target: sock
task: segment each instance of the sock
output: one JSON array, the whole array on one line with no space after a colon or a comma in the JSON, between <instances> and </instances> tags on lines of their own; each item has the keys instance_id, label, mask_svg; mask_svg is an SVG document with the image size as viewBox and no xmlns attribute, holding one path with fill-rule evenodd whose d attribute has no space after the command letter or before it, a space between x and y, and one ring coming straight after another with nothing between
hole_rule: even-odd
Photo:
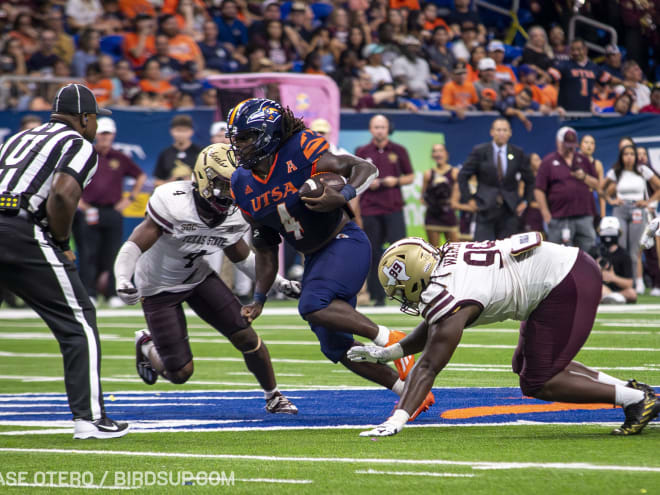
<instances>
[{"instance_id":1,"label":"sock","mask_svg":"<svg viewBox=\"0 0 660 495\"><path fill-rule=\"evenodd\" d=\"M388 418L388 422L397 424L398 426L403 427L407 423L410 416L405 410L401 409L396 409L392 416Z\"/></svg>"},{"instance_id":2,"label":"sock","mask_svg":"<svg viewBox=\"0 0 660 495\"><path fill-rule=\"evenodd\" d=\"M639 390L633 389L623 386L615 385L615 404L620 405L625 408L632 404L639 402L645 398L645 394Z\"/></svg>"},{"instance_id":3,"label":"sock","mask_svg":"<svg viewBox=\"0 0 660 495\"><path fill-rule=\"evenodd\" d=\"M389 340L389 336L390 330L386 327L378 324L378 332L377 336L372 340L377 346L384 347L386 346Z\"/></svg>"},{"instance_id":4,"label":"sock","mask_svg":"<svg viewBox=\"0 0 660 495\"><path fill-rule=\"evenodd\" d=\"M264 396L265 400L269 400L275 395L279 392L278 388L276 387L270 391L264 390Z\"/></svg>"},{"instance_id":5,"label":"sock","mask_svg":"<svg viewBox=\"0 0 660 495\"><path fill-rule=\"evenodd\" d=\"M154 344L152 340L150 340L144 344L141 345L141 351L144 357L148 358L149 360L149 353Z\"/></svg>"},{"instance_id":6,"label":"sock","mask_svg":"<svg viewBox=\"0 0 660 495\"><path fill-rule=\"evenodd\" d=\"M627 382L616 378L606 374L602 372L598 372L598 375L597 380L601 382L609 384L614 385L626 386Z\"/></svg>"},{"instance_id":7,"label":"sock","mask_svg":"<svg viewBox=\"0 0 660 495\"><path fill-rule=\"evenodd\" d=\"M397 380L391 390L399 396L401 396L403 393L404 388L405 384L402 380L398 379Z\"/></svg>"}]
</instances>

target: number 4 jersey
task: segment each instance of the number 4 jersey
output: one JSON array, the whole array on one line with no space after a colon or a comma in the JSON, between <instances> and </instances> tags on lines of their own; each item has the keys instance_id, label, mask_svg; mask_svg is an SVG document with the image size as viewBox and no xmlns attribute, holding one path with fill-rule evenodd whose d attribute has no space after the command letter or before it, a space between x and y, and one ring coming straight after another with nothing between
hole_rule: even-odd
<instances>
[{"instance_id":1,"label":"number 4 jersey","mask_svg":"<svg viewBox=\"0 0 660 495\"><path fill-rule=\"evenodd\" d=\"M136 266L135 281L142 295L148 296L157 294L164 291L177 292L188 290L205 280L213 271L207 262L206 257L238 242L250 228L236 208L222 223L213 228L208 227L198 215L193 196L193 183L189 181L177 181L162 185L155 190L147 205L147 213L161 228L163 233L153 246L141 255Z\"/></svg>"},{"instance_id":2,"label":"number 4 jersey","mask_svg":"<svg viewBox=\"0 0 660 495\"><path fill-rule=\"evenodd\" d=\"M461 305L476 304L483 309L473 326L511 319L523 322L538 305L567 275L577 259L579 248L563 246L543 241L539 232L514 235L508 239L475 243L451 243L444 248L443 258L434 271L429 286L421 295L420 310L427 323L435 323L455 312Z\"/></svg>"}]
</instances>

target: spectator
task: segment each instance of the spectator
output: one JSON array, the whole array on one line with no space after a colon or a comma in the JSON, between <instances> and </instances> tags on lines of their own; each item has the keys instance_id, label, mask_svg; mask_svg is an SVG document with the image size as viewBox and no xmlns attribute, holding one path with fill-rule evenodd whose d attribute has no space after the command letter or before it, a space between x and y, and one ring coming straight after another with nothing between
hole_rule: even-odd
<instances>
[{"instance_id":1,"label":"spectator","mask_svg":"<svg viewBox=\"0 0 660 495\"><path fill-rule=\"evenodd\" d=\"M617 96L614 88L607 84L602 84L597 81L594 86L592 98L592 112L597 114L604 113L610 113L614 112L614 103Z\"/></svg>"},{"instance_id":2,"label":"spectator","mask_svg":"<svg viewBox=\"0 0 660 495\"><path fill-rule=\"evenodd\" d=\"M569 127L563 127L558 130L556 140L557 150L545 156L542 161L536 179L535 197L547 227L548 241L576 246L587 252L593 247L595 240L595 232L593 223L594 209L591 188L600 192L597 174L590 160L577 151L578 140L576 131Z\"/></svg>"},{"instance_id":3,"label":"spectator","mask_svg":"<svg viewBox=\"0 0 660 495\"><path fill-rule=\"evenodd\" d=\"M618 241L621 233L619 220L615 217L610 216L602 218L599 225L598 233L600 242L598 248L593 248L590 254L596 259L600 267L603 281L602 286L601 304L613 304L636 303L637 295L633 287L633 271L629 253L619 245Z\"/></svg>"},{"instance_id":4,"label":"spectator","mask_svg":"<svg viewBox=\"0 0 660 495\"><path fill-rule=\"evenodd\" d=\"M496 63L493 59L487 57L480 60L478 66L479 72L477 81L474 82L474 88L479 95L481 95L484 89L488 88L494 90L499 100L499 90L500 84L495 76Z\"/></svg>"},{"instance_id":5,"label":"spectator","mask_svg":"<svg viewBox=\"0 0 660 495\"><path fill-rule=\"evenodd\" d=\"M116 103L112 96L113 88L111 81L102 77L99 63L95 62L88 65L86 71L85 85L93 92L100 107L108 106Z\"/></svg>"},{"instance_id":6,"label":"spectator","mask_svg":"<svg viewBox=\"0 0 660 495\"><path fill-rule=\"evenodd\" d=\"M131 67L131 65L129 61L125 59L120 59L116 64L115 73L121 85L122 91L122 99L127 102L130 102L133 98L140 90L140 86L139 81Z\"/></svg>"},{"instance_id":7,"label":"spectator","mask_svg":"<svg viewBox=\"0 0 660 495\"><path fill-rule=\"evenodd\" d=\"M156 187L166 182L177 180L190 178L198 154L201 150L201 147L193 143L192 139L194 132L193 122L191 117L187 115L177 115L171 120L170 127L170 134L173 140L173 144L161 151L157 160L154 172L154 183Z\"/></svg>"},{"instance_id":8,"label":"spectator","mask_svg":"<svg viewBox=\"0 0 660 495\"><path fill-rule=\"evenodd\" d=\"M101 54L98 59L98 63L101 73L102 78L110 80L112 84L112 88L111 97L114 102L117 103L121 102L123 93L123 88L121 82L116 74L114 59L111 55Z\"/></svg>"},{"instance_id":9,"label":"spectator","mask_svg":"<svg viewBox=\"0 0 660 495\"><path fill-rule=\"evenodd\" d=\"M267 21L272 20L281 20L281 10L280 2L277 0L266 0L261 4L262 14L262 19L252 22L248 27L248 40L254 40L258 37L265 37L265 26Z\"/></svg>"},{"instance_id":10,"label":"spectator","mask_svg":"<svg viewBox=\"0 0 660 495\"><path fill-rule=\"evenodd\" d=\"M522 63L531 66L540 71L546 71L553 65L553 53L548 40L545 30L540 26L533 26L529 31L529 39L523 50L522 57Z\"/></svg>"},{"instance_id":11,"label":"spectator","mask_svg":"<svg viewBox=\"0 0 660 495\"><path fill-rule=\"evenodd\" d=\"M351 50L355 52L360 55L363 53L364 48L368 45L370 41L366 37L362 27L358 26L351 26L349 29L349 35L347 41L343 50Z\"/></svg>"},{"instance_id":12,"label":"spectator","mask_svg":"<svg viewBox=\"0 0 660 495\"><path fill-rule=\"evenodd\" d=\"M650 103L640 109L640 113L653 113L660 114L660 82L656 82L653 86L651 90L650 97Z\"/></svg>"},{"instance_id":13,"label":"spectator","mask_svg":"<svg viewBox=\"0 0 660 495\"><path fill-rule=\"evenodd\" d=\"M176 88L180 94L186 94L191 96L195 105L200 105L203 92L209 87L206 81L198 77L199 73L196 64L192 61L188 61L182 65L181 69L180 76L175 78L170 81L170 84Z\"/></svg>"},{"instance_id":14,"label":"spectator","mask_svg":"<svg viewBox=\"0 0 660 495\"><path fill-rule=\"evenodd\" d=\"M28 58L39 49L39 34L37 30L34 26L34 21L32 17L29 13L20 13L15 17L13 28L8 34L9 37L20 41L21 47L26 59L30 59Z\"/></svg>"},{"instance_id":15,"label":"spectator","mask_svg":"<svg viewBox=\"0 0 660 495\"><path fill-rule=\"evenodd\" d=\"M479 101L477 104L476 109L480 111L487 112L493 111L497 110L496 103L497 103L498 95L493 89L489 88L484 88L479 94Z\"/></svg>"},{"instance_id":16,"label":"spectator","mask_svg":"<svg viewBox=\"0 0 660 495\"><path fill-rule=\"evenodd\" d=\"M207 70L220 73L229 72L236 72L239 68L238 62L232 58L230 51L222 43L218 41L218 28L214 21L210 20L203 23L203 35L202 39L198 44L205 61L205 65Z\"/></svg>"},{"instance_id":17,"label":"spectator","mask_svg":"<svg viewBox=\"0 0 660 495\"><path fill-rule=\"evenodd\" d=\"M535 199L529 203L522 216L522 231L525 232L536 231L544 234L544 238L547 238L547 235L542 215L537 203ZM530 169L535 179L542 161L541 158L538 154L533 152L529 156ZM524 194L524 184L522 181L519 185L519 194L522 198Z\"/></svg>"},{"instance_id":18,"label":"spectator","mask_svg":"<svg viewBox=\"0 0 660 495\"><path fill-rule=\"evenodd\" d=\"M650 104L650 91L648 86L643 83L644 75L638 63L633 60L624 62L622 71L624 75L623 85L630 91L632 92L633 100L636 108L641 108L649 104Z\"/></svg>"},{"instance_id":19,"label":"spectator","mask_svg":"<svg viewBox=\"0 0 660 495\"><path fill-rule=\"evenodd\" d=\"M155 55L148 59L143 66L143 70L146 69L147 63L153 60L157 61L159 65L161 73L163 79L170 81L169 80L178 75L181 67L181 62L169 55L170 46L169 45L169 37L163 34L158 34L155 38Z\"/></svg>"},{"instance_id":20,"label":"spectator","mask_svg":"<svg viewBox=\"0 0 660 495\"><path fill-rule=\"evenodd\" d=\"M526 113L535 112L540 110L540 105L533 100L531 89L524 88L514 94L516 96L507 96L501 99L503 100L497 105L497 109L507 118L516 117L523 123L527 131L531 131L533 127L532 123L526 115Z\"/></svg>"},{"instance_id":21,"label":"spectator","mask_svg":"<svg viewBox=\"0 0 660 495\"><path fill-rule=\"evenodd\" d=\"M660 199L660 179L647 165L638 165L636 149L634 145L625 145L620 148L618 159L606 175L603 190L607 202L613 206L611 214L619 220L621 231L619 243L630 255L633 270L637 268L637 261L640 248L640 239L647 223L647 216L645 212L648 203ZM647 192L647 183L655 191L649 199ZM643 285L643 279L639 285Z\"/></svg>"},{"instance_id":22,"label":"spectator","mask_svg":"<svg viewBox=\"0 0 660 495\"><path fill-rule=\"evenodd\" d=\"M211 107L217 110L218 106L218 88L210 87L206 86L201 95L201 101L200 105L202 106Z\"/></svg>"},{"instance_id":23,"label":"spectator","mask_svg":"<svg viewBox=\"0 0 660 495\"><path fill-rule=\"evenodd\" d=\"M574 111L591 112L591 98L596 80L602 83L617 82L609 73L604 71L588 59L586 45L582 39L574 39L571 44L571 56L570 60L557 63L554 67L549 69L550 75L559 81L558 105L567 111Z\"/></svg>"},{"instance_id":24,"label":"spectator","mask_svg":"<svg viewBox=\"0 0 660 495\"><path fill-rule=\"evenodd\" d=\"M392 76L388 68L383 65L381 55L384 50L384 48L380 45L373 43L364 47L362 54L367 61L367 63L363 69L363 71L369 75L374 86L377 86L383 83L393 83Z\"/></svg>"},{"instance_id":25,"label":"spectator","mask_svg":"<svg viewBox=\"0 0 660 495\"><path fill-rule=\"evenodd\" d=\"M167 14L161 18L160 23L161 33L168 37L168 55L175 59L181 64L191 60L197 63L200 70L204 70L204 59L198 46L194 39L187 35L181 33L176 19L173 15ZM235 5L234 0L226 0L227 3L231 2ZM158 46L156 48L158 54Z\"/></svg>"},{"instance_id":26,"label":"spectator","mask_svg":"<svg viewBox=\"0 0 660 495\"><path fill-rule=\"evenodd\" d=\"M378 26L377 35L379 43L384 49L382 55L382 59L383 63L386 67L390 67L394 60L401 54L401 50L394 37L394 31L391 24L384 22Z\"/></svg>"},{"instance_id":27,"label":"spectator","mask_svg":"<svg viewBox=\"0 0 660 495\"><path fill-rule=\"evenodd\" d=\"M100 32L103 36L123 34L125 21L126 20L119 8L118 0L102 0L102 14L95 20L94 25Z\"/></svg>"},{"instance_id":28,"label":"spectator","mask_svg":"<svg viewBox=\"0 0 660 495\"><path fill-rule=\"evenodd\" d=\"M191 37L198 43L202 38L202 31L203 25L207 20L212 20L203 1L197 0L179 0L176 9L175 16L180 24L182 33Z\"/></svg>"},{"instance_id":29,"label":"spectator","mask_svg":"<svg viewBox=\"0 0 660 495\"><path fill-rule=\"evenodd\" d=\"M454 8L451 13L447 16L446 21L449 24L455 35L461 35L467 23L470 27L475 29L475 34L482 43L485 39L487 32L485 27L481 22L477 11L470 9L471 0L454 0Z\"/></svg>"},{"instance_id":30,"label":"spectator","mask_svg":"<svg viewBox=\"0 0 660 495\"><path fill-rule=\"evenodd\" d=\"M70 30L77 32L89 28L94 25L103 12L102 6L100 0L67 0L65 12L67 17L67 25Z\"/></svg>"},{"instance_id":31,"label":"spectator","mask_svg":"<svg viewBox=\"0 0 660 495\"><path fill-rule=\"evenodd\" d=\"M40 35L40 49L31 56L27 62L26 67L29 73L40 73L37 75L48 76L53 74L55 62L60 59L55 53L56 33L49 29L43 29Z\"/></svg>"},{"instance_id":32,"label":"spectator","mask_svg":"<svg viewBox=\"0 0 660 495\"><path fill-rule=\"evenodd\" d=\"M91 28L87 28L80 35L77 49L73 57L72 68L73 66L73 75L76 77L81 77L85 76L87 67L90 63L97 62L100 54L100 37L99 32Z\"/></svg>"},{"instance_id":33,"label":"spectator","mask_svg":"<svg viewBox=\"0 0 660 495\"><path fill-rule=\"evenodd\" d=\"M637 107L634 102L634 98L629 91L622 91L616 98L614 102L613 109L614 112L620 115L628 115L632 113L637 113Z\"/></svg>"},{"instance_id":34,"label":"spectator","mask_svg":"<svg viewBox=\"0 0 660 495\"><path fill-rule=\"evenodd\" d=\"M605 62L601 66L602 70L606 71L615 77L622 80L624 79L622 71L622 57L618 46L610 44L606 47L605 54Z\"/></svg>"},{"instance_id":35,"label":"spectator","mask_svg":"<svg viewBox=\"0 0 660 495\"><path fill-rule=\"evenodd\" d=\"M492 58L496 63L495 76L498 81L510 81L514 83L517 83L517 78L510 65L504 64L505 50L504 44L500 41L496 40L492 40L488 45L488 57Z\"/></svg>"},{"instance_id":36,"label":"spectator","mask_svg":"<svg viewBox=\"0 0 660 495\"><path fill-rule=\"evenodd\" d=\"M470 59L470 54L474 47L479 45L476 24L471 21L464 21L461 26L460 31L460 38L453 41L451 47L453 55L457 61L462 61L467 63Z\"/></svg>"},{"instance_id":37,"label":"spectator","mask_svg":"<svg viewBox=\"0 0 660 495\"><path fill-rule=\"evenodd\" d=\"M236 0L223 0L220 9L220 15L213 19L218 27L218 42L231 44L238 51L243 51L248 42L247 29L245 25L242 21L238 19L238 6Z\"/></svg>"},{"instance_id":38,"label":"spectator","mask_svg":"<svg viewBox=\"0 0 660 495\"><path fill-rule=\"evenodd\" d=\"M558 24L553 25L548 32L550 47L554 56L554 62L569 60L570 50L566 43L565 33L563 28Z\"/></svg>"},{"instance_id":39,"label":"spectator","mask_svg":"<svg viewBox=\"0 0 660 495\"><path fill-rule=\"evenodd\" d=\"M515 85L515 89L516 93L520 92L523 89L528 89L532 96L533 101L539 105L546 105L546 97L537 83L537 70L528 65L524 64L518 68L519 78L519 83ZM548 111L550 108L544 108L543 111Z\"/></svg>"},{"instance_id":40,"label":"spectator","mask_svg":"<svg viewBox=\"0 0 660 495\"><path fill-rule=\"evenodd\" d=\"M42 124L42 119L37 115L31 114L27 114L22 117L20 121L20 125L19 132L21 131L30 130L35 128Z\"/></svg>"},{"instance_id":41,"label":"spectator","mask_svg":"<svg viewBox=\"0 0 660 495\"><path fill-rule=\"evenodd\" d=\"M310 44L310 49L317 50L321 58L321 69L327 74L333 74L336 69L334 57L330 49L331 39L331 35L329 29L322 26L316 30Z\"/></svg>"},{"instance_id":42,"label":"spectator","mask_svg":"<svg viewBox=\"0 0 660 495\"><path fill-rule=\"evenodd\" d=\"M441 102L444 109L453 112L462 120L465 116L465 112L471 109L478 101L478 96L473 84L470 82L466 81L467 72L464 64L458 62L453 70L452 79L443 86Z\"/></svg>"},{"instance_id":43,"label":"spectator","mask_svg":"<svg viewBox=\"0 0 660 495\"><path fill-rule=\"evenodd\" d=\"M148 59L156 53L155 41L156 27L156 22L154 18L144 14L139 14L133 20L133 30L129 32L125 33L122 44L122 49L124 56L130 63L134 69L141 68Z\"/></svg>"},{"instance_id":44,"label":"spectator","mask_svg":"<svg viewBox=\"0 0 660 495\"><path fill-rule=\"evenodd\" d=\"M372 262L367 281L368 291L377 306L383 306L385 302L385 294L378 280L377 266L383 251L383 244L394 242L406 236L406 228L403 212L404 202L400 186L413 183L414 175L408 154L404 147L390 141L389 135L392 128L389 120L383 115L376 115L370 119L369 130L372 135L372 142L357 149L355 153L358 157L369 160L378 168L379 175L360 197L360 212L364 230L370 240L372 249Z\"/></svg>"},{"instance_id":45,"label":"spectator","mask_svg":"<svg viewBox=\"0 0 660 495\"><path fill-rule=\"evenodd\" d=\"M448 81L451 76L452 69L456 62L453 53L448 49L447 44L449 40L449 34L446 29L442 27L438 27L433 32L431 43L425 49L426 54L425 57L428 61L432 72L438 74L443 81Z\"/></svg>"},{"instance_id":46,"label":"spectator","mask_svg":"<svg viewBox=\"0 0 660 495\"><path fill-rule=\"evenodd\" d=\"M444 234L447 242L459 242L458 222L454 205L458 200L459 195L457 182L459 170L448 163L449 155L444 144L433 144L431 156L435 163L435 167L424 172L421 194L423 203L426 207L424 224L428 241L434 246L440 246L440 233Z\"/></svg>"},{"instance_id":47,"label":"spectator","mask_svg":"<svg viewBox=\"0 0 660 495\"><path fill-rule=\"evenodd\" d=\"M313 29L308 25L307 18L307 10L310 8L304 3L299 1L295 1L291 4L291 8L287 20L286 25L290 27L301 39L306 44L311 43L313 35Z\"/></svg>"},{"instance_id":48,"label":"spectator","mask_svg":"<svg viewBox=\"0 0 660 495\"><path fill-rule=\"evenodd\" d=\"M487 57L487 53L485 47L478 45L473 47L470 53L470 57L469 62L466 66L467 72L467 80L473 83L478 79L478 65L481 60Z\"/></svg>"},{"instance_id":49,"label":"spectator","mask_svg":"<svg viewBox=\"0 0 660 495\"><path fill-rule=\"evenodd\" d=\"M580 142L580 152L586 157L587 157L592 164L596 172L599 183L603 183L604 177L604 168L602 162L593 156L596 149L596 143L594 137L588 134L583 136ZM606 202L603 196L598 195L598 208L596 213L599 222L606 214Z\"/></svg>"},{"instance_id":50,"label":"spectator","mask_svg":"<svg viewBox=\"0 0 660 495\"><path fill-rule=\"evenodd\" d=\"M82 281L96 306L97 299L97 284L111 307L119 307L124 305L116 294L112 268L123 239L123 222L122 211L135 201L143 186L147 176L133 160L123 153L112 148L116 133L116 125L112 119L106 117L99 119L95 145L99 158L98 168L93 180L84 190L75 215L73 233L78 251L79 267ZM136 180L129 195L123 196L123 182L128 176ZM108 280L100 283L100 278L107 275Z\"/></svg>"},{"instance_id":51,"label":"spectator","mask_svg":"<svg viewBox=\"0 0 660 495\"><path fill-rule=\"evenodd\" d=\"M475 146L464 163L458 175L458 180L461 196L461 203L467 204L472 212L476 213L476 228L474 236L475 241L503 239L518 232L519 218L533 198L534 177L529 167L529 163L522 149L509 143L512 134L509 122L503 118L498 118L493 121L490 132L493 141ZM474 196L470 192L468 182L472 176L476 176L478 187ZM524 195L521 199L518 193L518 184L521 179L525 185Z\"/></svg>"},{"instance_id":52,"label":"spectator","mask_svg":"<svg viewBox=\"0 0 660 495\"><path fill-rule=\"evenodd\" d=\"M56 35L56 39L54 51L56 55L70 65L72 62L75 51L75 44L72 37L64 31L63 19L63 15L61 11L55 8L51 8L48 12L46 19L46 27L54 31Z\"/></svg>"},{"instance_id":53,"label":"spectator","mask_svg":"<svg viewBox=\"0 0 660 495\"><path fill-rule=\"evenodd\" d=\"M127 19L132 19L139 15L147 15L154 18L157 14L154 6L150 0L119 0L119 6L120 10Z\"/></svg>"},{"instance_id":54,"label":"spectator","mask_svg":"<svg viewBox=\"0 0 660 495\"><path fill-rule=\"evenodd\" d=\"M266 39L264 43L259 46L265 50L266 56L274 65L273 68L274 71L283 72L289 71L293 67L293 63L297 58L296 48L285 30L281 21L274 20L268 22L266 26Z\"/></svg>"},{"instance_id":55,"label":"spectator","mask_svg":"<svg viewBox=\"0 0 660 495\"><path fill-rule=\"evenodd\" d=\"M438 11L437 7L434 3L429 1L430 2L425 3L422 10L422 23L423 21L422 29L427 32L428 37L436 29L440 27L446 30L447 33L451 32L449 25L440 17L438 17Z\"/></svg>"},{"instance_id":56,"label":"spectator","mask_svg":"<svg viewBox=\"0 0 660 495\"><path fill-rule=\"evenodd\" d=\"M171 101L174 97L177 91L177 89L169 82L163 78L158 60L152 58L145 64L143 72L143 77L140 81L140 89L145 92L161 95L170 102L171 107Z\"/></svg>"}]
</instances>

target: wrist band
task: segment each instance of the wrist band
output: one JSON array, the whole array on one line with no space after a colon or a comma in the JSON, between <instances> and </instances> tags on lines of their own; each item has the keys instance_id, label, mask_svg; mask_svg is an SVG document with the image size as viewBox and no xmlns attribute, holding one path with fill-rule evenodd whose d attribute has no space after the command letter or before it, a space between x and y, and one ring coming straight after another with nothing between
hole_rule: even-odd
<instances>
[{"instance_id":1,"label":"wrist band","mask_svg":"<svg viewBox=\"0 0 660 495\"><path fill-rule=\"evenodd\" d=\"M255 291L253 297L254 301L259 303L263 305L266 301L267 299L267 295L263 293Z\"/></svg>"},{"instance_id":2,"label":"wrist band","mask_svg":"<svg viewBox=\"0 0 660 495\"><path fill-rule=\"evenodd\" d=\"M340 192L345 198L347 202L356 197L356 190L352 185L348 184L346 184L342 189Z\"/></svg>"},{"instance_id":3,"label":"wrist band","mask_svg":"<svg viewBox=\"0 0 660 495\"><path fill-rule=\"evenodd\" d=\"M58 240L54 238L53 237L53 241L57 247L59 247L63 252L66 251L70 250L70 237L65 238L67 239L62 240Z\"/></svg>"}]
</instances>

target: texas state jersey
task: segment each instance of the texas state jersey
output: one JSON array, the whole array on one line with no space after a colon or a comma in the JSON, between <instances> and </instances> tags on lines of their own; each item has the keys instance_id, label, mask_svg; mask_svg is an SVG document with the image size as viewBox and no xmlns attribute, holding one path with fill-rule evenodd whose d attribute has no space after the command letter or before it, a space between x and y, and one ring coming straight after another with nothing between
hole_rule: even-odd
<instances>
[{"instance_id":1,"label":"texas state jersey","mask_svg":"<svg viewBox=\"0 0 660 495\"><path fill-rule=\"evenodd\" d=\"M300 252L309 253L315 251L321 242L329 238L341 221L343 213L341 209L325 213L315 212L307 208L297 193L300 186L316 172L316 163L321 156L330 147L324 138L311 130L307 129L294 135L285 142L276 155L266 179L262 179L246 169L240 168L232 175L231 184L233 196L240 209L260 225L264 225L278 232Z\"/></svg>"},{"instance_id":2,"label":"texas state jersey","mask_svg":"<svg viewBox=\"0 0 660 495\"><path fill-rule=\"evenodd\" d=\"M141 255L138 261L135 274L135 282L142 295L149 296L165 291L172 292L180 292L191 289L203 281L213 272L205 257L238 242L250 228L236 208L219 226L210 228L199 218L193 196L193 185L191 181L175 181L156 188L147 205L147 213L161 228L163 233L153 246Z\"/></svg>"},{"instance_id":3,"label":"texas state jersey","mask_svg":"<svg viewBox=\"0 0 660 495\"><path fill-rule=\"evenodd\" d=\"M421 295L419 308L427 323L435 323L454 312L461 306L470 303L479 305L483 310L472 325L479 325L511 319L523 322L538 305L567 275L576 261L579 249L542 241L541 235L535 231L500 240L474 243L463 242L449 244L445 249L443 258L432 274L431 282Z\"/></svg>"}]
</instances>

